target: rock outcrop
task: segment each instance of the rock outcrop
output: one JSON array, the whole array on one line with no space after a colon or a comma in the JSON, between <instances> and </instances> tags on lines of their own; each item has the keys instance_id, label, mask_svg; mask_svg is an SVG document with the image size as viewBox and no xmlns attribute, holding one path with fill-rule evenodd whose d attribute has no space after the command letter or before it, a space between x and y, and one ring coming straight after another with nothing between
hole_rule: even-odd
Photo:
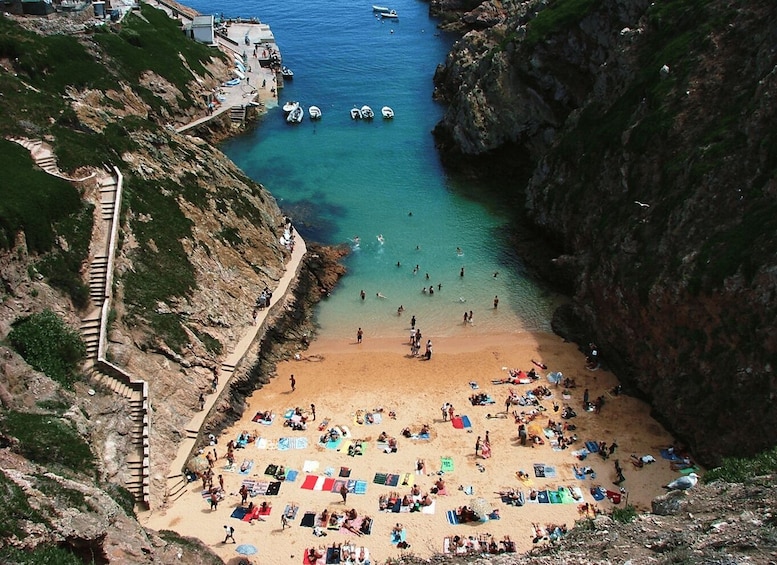
<instances>
[{"instance_id":1,"label":"rock outcrop","mask_svg":"<svg viewBox=\"0 0 777 565\"><path fill-rule=\"evenodd\" d=\"M777 8L766 0L735 6L723 1L650 3L642 0L610 0L603 2L526 2L501 5L504 17L487 30L478 30L463 14L456 25L468 30L436 75L437 95L450 106L435 132L447 162L500 171L518 166L532 170L526 183L506 183L505 190L525 195L525 211L556 257L533 264L546 278L572 290L574 301L565 313L565 326L579 329L568 336L583 343L594 340L628 389L645 396L674 433L689 443L699 459L711 465L727 454L752 454L777 443L775 397L777 257L775 253L775 137L777 81L777 52L773 49Z\"/></svg>"}]
</instances>

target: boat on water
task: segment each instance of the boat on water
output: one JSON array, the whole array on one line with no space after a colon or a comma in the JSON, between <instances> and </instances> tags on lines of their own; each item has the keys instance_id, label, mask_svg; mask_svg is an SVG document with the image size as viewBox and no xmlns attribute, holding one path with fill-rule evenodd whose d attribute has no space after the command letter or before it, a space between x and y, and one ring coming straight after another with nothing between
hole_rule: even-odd
<instances>
[{"instance_id":1,"label":"boat on water","mask_svg":"<svg viewBox=\"0 0 777 565\"><path fill-rule=\"evenodd\" d=\"M381 12L380 15L382 18L386 18L397 19L398 15L396 11L392 9L392 10L385 12Z\"/></svg>"},{"instance_id":2,"label":"boat on water","mask_svg":"<svg viewBox=\"0 0 777 565\"><path fill-rule=\"evenodd\" d=\"M387 7L376 5L372 5L372 8L373 12L383 13L387 13L391 10Z\"/></svg>"},{"instance_id":3,"label":"boat on water","mask_svg":"<svg viewBox=\"0 0 777 565\"><path fill-rule=\"evenodd\" d=\"M362 112L359 108L353 107L350 111L351 118L355 120L361 119L363 116Z\"/></svg>"},{"instance_id":4,"label":"boat on water","mask_svg":"<svg viewBox=\"0 0 777 565\"><path fill-rule=\"evenodd\" d=\"M394 113L393 109L388 106L384 106L381 110L381 113L384 119L391 119L394 117Z\"/></svg>"},{"instance_id":5,"label":"boat on water","mask_svg":"<svg viewBox=\"0 0 777 565\"><path fill-rule=\"evenodd\" d=\"M321 119L322 113L319 107L314 105L313 105L309 107L308 112L309 116L311 120L316 120Z\"/></svg>"},{"instance_id":6,"label":"boat on water","mask_svg":"<svg viewBox=\"0 0 777 565\"><path fill-rule=\"evenodd\" d=\"M291 79L294 77L294 73L290 68L286 66L282 66L281 71L282 76L286 79Z\"/></svg>"},{"instance_id":7,"label":"boat on water","mask_svg":"<svg viewBox=\"0 0 777 565\"><path fill-rule=\"evenodd\" d=\"M360 108L361 115L363 119L371 119L374 117L374 113L372 109L367 105L365 105Z\"/></svg>"},{"instance_id":8,"label":"boat on water","mask_svg":"<svg viewBox=\"0 0 777 565\"><path fill-rule=\"evenodd\" d=\"M295 107L299 106L299 102L293 101L289 101L285 103L284 104L282 108L282 109L285 114L289 114L291 112L295 109Z\"/></svg>"},{"instance_id":9,"label":"boat on water","mask_svg":"<svg viewBox=\"0 0 777 565\"><path fill-rule=\"evenodd\" d=\"M285 120L290 124L301 123L304 117L304 110L302 106L298 104L288 115Z\"/></svg>"}]
</instances>

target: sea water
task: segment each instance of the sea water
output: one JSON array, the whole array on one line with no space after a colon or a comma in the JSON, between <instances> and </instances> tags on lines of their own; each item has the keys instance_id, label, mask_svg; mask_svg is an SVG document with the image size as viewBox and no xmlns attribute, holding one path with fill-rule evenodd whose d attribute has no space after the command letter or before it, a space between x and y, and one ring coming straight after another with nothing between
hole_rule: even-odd
<instances>
[{"instance_id":1,"label":"sea water","mask_svg":"<svg viewBox=\"0 0 777 565\"><path fill-rule=\"evenodd\" d=\"M280 107L269 109L256 128L223 144L222 150L251 177L268 188L305 239L328 244L347 244L352 251L346 260L347 274L317 309L316 320L322 335L333 338L352 337L360 326L368 340L371 336L405 336L413 314L425 336L548 330L550 314L559 299L525 276L521 261L509 245L509 202L495 190L449 176L442 167L431 132L444 109L432 99L434 70L443 61L456 37L436 30L436 20L428 15L428 4L417 0L394 0L388 5L399 13L398 21L376 17L369 2L326 2L315 0L302 4L270 0L260 3L223 0L208 2L196 0L187 3L201 13L258 19L270 25L284 61L296 73L280 92L279 106L289 99L322 108L321 121L287 125ZM367 104L375 111L374 121L351 120L350 109ZM380 111L385 104L394 109L394 120L383 120ZM473 311L473 324L463 324L464 312Z\"/></svg>"}]
</instances>

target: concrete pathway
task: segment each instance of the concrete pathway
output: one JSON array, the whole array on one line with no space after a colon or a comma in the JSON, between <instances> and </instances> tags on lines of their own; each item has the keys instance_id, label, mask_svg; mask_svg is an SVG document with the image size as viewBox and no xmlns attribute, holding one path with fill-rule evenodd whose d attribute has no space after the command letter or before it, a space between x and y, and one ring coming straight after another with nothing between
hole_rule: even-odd
<instances>
[{"instance_id":1,"label":"concrete pathway","mask_svg":"<svg viewBox=\"0 0 777 565\"><path fill-rule=\"evenodd\" d=\"M194 452L200 437L202 427L222 393L229 385L235 369L243 358L251 345L266 329L266 321L270 313L275 311L287 301L289 287L292 281L297 277L303 258L307 251L305 243L294 229L295 246L289 260L286 265L286 269L273 292L272 298L268 307L258 312L256 323L248 327L232 351L222 363L217 390L206 397L204 409L196 413L186 426L187 436L179 446L176 458L171 462L168 477L168 492L171 492L173 487L181 482L182 472ZM196 435L192 437L191 431L196 431Z\"/></svg>"}]
</instances>

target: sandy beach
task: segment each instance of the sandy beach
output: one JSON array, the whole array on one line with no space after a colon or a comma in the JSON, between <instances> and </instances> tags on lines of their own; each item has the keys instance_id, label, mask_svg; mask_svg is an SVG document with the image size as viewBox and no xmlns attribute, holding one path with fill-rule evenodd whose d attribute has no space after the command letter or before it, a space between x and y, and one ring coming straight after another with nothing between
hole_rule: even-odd
<instances>
[{"instance_id":1,"label":"sandy beach","mask_svg":"<svg viewBox=\"0 0 777 565\"><path fill-rule=\"evenodd\" d=\"M621 501L647 510L652 499L664 491L660 486L679 475L659 453L674 440L649 414L649 406L633 397L608 394L618 381L605 370L588 371L578 347L554 335L527 333L433 339L433 358L411 357L407 336L363 341L315 341L300 358L279 364L275 380L251 396L242 420L217 440L214 475L224 477L225 497L213 511L199 481L190 482L186 490L147 518L146 525L155 529L169 529L201 539L226 561L236 557L236 545L248 543L257 547L256 563L302 563L307 549L346 544L368 548L373 564L407 552L423 557L442 552L447 535L495 540L498 544L508 536L522 552L534 546L535 525L572 525L581 517L580 504L588 502L607 513L615 506L607 499L596 502L589 489L597 485L616 493L614 460L619 458L625 477ZM520 445L513 410L527 418L537 406L511 406L511 415L505 414L505 400L511 389L520 396L541 385L551 390L533 424L546 428L549 419L577 426L564 434L579 440L563 450L554 449L546 436L544 445ZM255 505L271 504L270 514L250 522L230 517L241 504L240 486L250 480L261 493L274 478L264 473L270 465L298 472L281 483L278 494L247 497ZM324 529L325 537L314 536L314 528L301 525L306 512L319 514L326 509L330 513L355 509L357 527L365 515L373 519L370 535L357 535L344 528ZM418 512L379 510L380 496L410 495L413 483L434 503ZM464 505L483 505L482 499L500 518L453 525L446 514ZM575 456L587 441L617 443L616 452L606 460L593 452L581 461ZM530 385L491 383L508 377L508 369L530 370L533 366L542 376ZM245 431L258 439L235 451L235 466L227 467L226 444ZM295 431L284 425L286 412L298 406L307 417L306 430ZM560 503L530 501L531 490L557 492L561 486L570 494ZM452 403L455 416L467 416L472 427L459 429L443 419L441 406ZM577 382L565 400L563 386L555 387L545 376L554 370ZM582 409L584 389L588 388L592 400L604 394L605 404L599 414ZM499 491L522 489L527 503L520 507L503 503ZM347 435L340 443L326 447L318 442L323 434L335 425ZM488 460L474 454L476 438L489 435L492 452ZM376 441L382 432L397 439L397 452L384 453ZM391 543L391 531L399 522L409 548L402 549ZM657 461L637 469L631 462L630 455L652 455ZM272 411L275 417L270 426L251 421L259 411ZM396 487L375 483L376 474L398 475ZM296 515L283 530L281 517L287 506L297 507ZM590 467L596 476L577 479L572 466ZM488 394L495 404L471 405L471 395ZM405 427L416 436L426 424L429 428L429 439L402 437ZM365 447L362 455L349 456L348 447L356 439ZM352 481L344 504L336 480ZM236 544L224 543L226 525L234 527ZM578 416L565 420L559 415L566 404L574 409ZM434 494L432 490L437 479L443 478L447 494ZM239 472L245 460L254 462L248 472ZM531 360L546 364L547 370L537 369ZM419 459L426 463L422 473L416 472ZM523 482L516 475L519 470L530 476ZM311 403L316 405L316 420L312 422ZM442 475L443 457L451 465ZM367 414L380 421L369 425ZM295 390L291 391L291 374L295 376ZM536 477L535 467L548 477ZM322 420L329 423L320 431Z\"/></svg>"}]
</instances>

